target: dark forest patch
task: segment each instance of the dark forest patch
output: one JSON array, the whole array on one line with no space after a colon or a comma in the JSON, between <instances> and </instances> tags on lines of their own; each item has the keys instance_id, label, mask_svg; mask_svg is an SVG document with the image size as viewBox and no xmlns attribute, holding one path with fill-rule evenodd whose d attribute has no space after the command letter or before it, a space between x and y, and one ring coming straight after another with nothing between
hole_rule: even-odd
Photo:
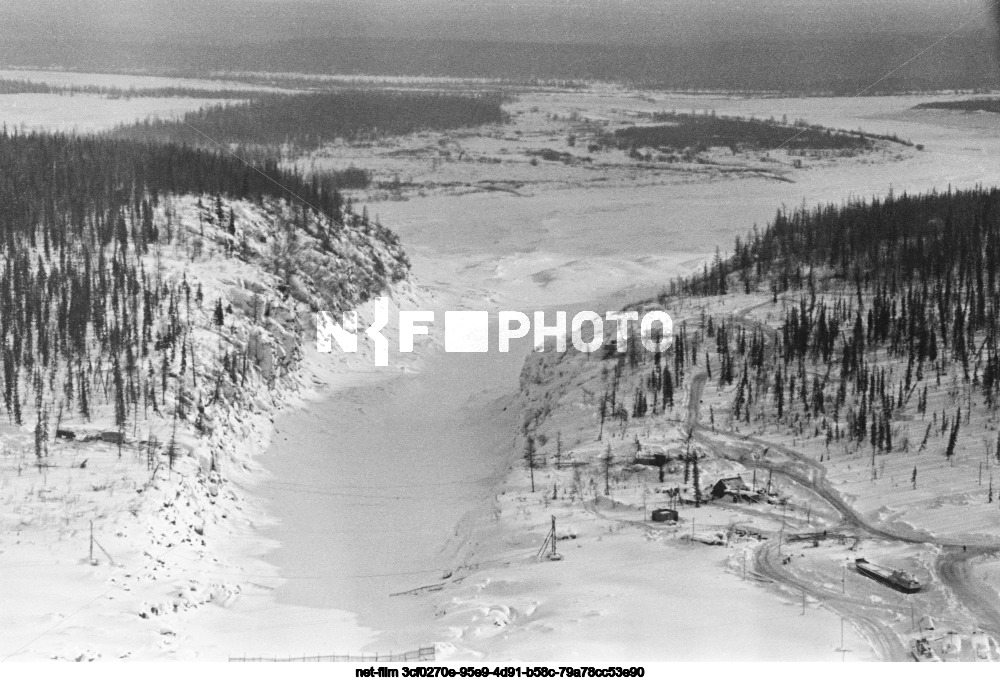
<instances>
[{"instance_id":1,"label":"dark forest patch","mask_svg":"<svg viewBox=\"0 0 1000 681\"><path fill-rule=\"evenodd\" d=\"M407 134L425 130L445 130L505 122L500 95L459 95L438 93L361 90L345 90L337 92L263 96L255 101L211 106L187 113L181 120L152 119L118 127L111 133L112 137L163 142L177 142L196 146L235 145L255 145L271 147L289 145L302 149L313 149L336 139L360 140Z\"/></svg>"},{"instance_id":2,"label":"dark forest patch","mask_svg":"<svg viewBox=\"0 0 1000 681\"><path fill-rule=\"evenodd\" d=\"M602 144L622 149L651 148L666 150L694 149L703 150L714 147L728 147L734 150L768 150L782 148L792 150L835 150L866 151L874 148L874 140L885 139L907 145L902 139L826 128L801 122L790 124L769 120L747 119L706 114L657 113L652 116L657 125L631 126L619 129L600 138Z\"/></svg>"}]
</instances>

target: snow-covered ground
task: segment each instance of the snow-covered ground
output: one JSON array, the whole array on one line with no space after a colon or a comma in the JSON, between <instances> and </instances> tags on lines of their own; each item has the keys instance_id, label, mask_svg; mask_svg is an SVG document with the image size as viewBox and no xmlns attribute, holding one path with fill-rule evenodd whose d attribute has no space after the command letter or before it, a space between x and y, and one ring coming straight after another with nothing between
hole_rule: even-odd
<instances>
[{"instance_id":1,"label":"snow-covered ground","mask_svg":"<svg viewBox=\"0 0 1000 681\"><path fill-rule=\"evenodd\" d=\"M10 129L89 133L107 130L115 126L149 118L174 118L206 106L233 101L185 97L176 97L113 99L93 94L75 94L71 96L55 94L10 94L0 96L0 121Z\"/></svg>"},{"instance_id":2,"label":"snow-covered ground","mask_svg":"<svg viewBox=\"0 0 1000 681\"><path fill-rule=\"evenodd\" d=\"M825 610L809 607L806 621L792 606L725 573L726 553L707 548L679 549L654 533L579 509L568 522L587 530L565 545L566 561L552 564L533 560L548 521L543 494L525 495L523 470L494 491L458 484L430 493L441 505L398 491L426 488L426 479L407 480L408 469L432 471L430 480L478 481L503 432L510 434L509 416L480 400L483 388L502 393L511 385L509 357L447 355L428 344L419 375L356 386L277 424L299 458L285 458L280 435L270 461L278 488L266 493L281 524L272 532L285 546L272 554L291 579L277 591L279 602L354 602L362 623L381 630L366 650L398 649L435 641L451 659L677 659L709 658L718 611L727 612L726 653L733 659L838 659L840 618ZM580 176L579 169L552 165L532 182L536 167L521 163L518 192L431 190L369 207L403 236L421 285L444 299L460 296L462 306L483 309L549 307L618 296L594 309L612 309L688 270L755 224L768 220L779 205L887 191L900 183L933 186L940 161L924 150L869 165L855 159L791 173L795 182L691 176L660 180L638 187L619 181L605 188ZM461 168L428 163L420 181L429 186L437 175L461 174ZM866 645L849 630L851 656L870 656ZM473 513L457 528L464 540L445 542L455 529L455 516L463 509ZM724 526L728 515L705 509L705 523ZM519 452L508 446L504 456L520 470ZM363 150L364 157L333 158L344 164L377 157ZM425 586L435 589L408 596L389 595ZM442 404L426 405L427 394L443 395ZM455 405L471 401L475 419ZM881 101L881 107L903 109L905 102ZM584 112L594 101L585 96L575 106ZM492 179L509 181L502 166ZM810 120L823 122L818 104ZM534 100L515 105L529 111ZM464 149L479 142L462 138ZM373 564L390 566L373 573Z\"/></svg>"},{"instance_id":3,"label":"snow-covered ground","mask_svg":"<svg viewBox=\"0 0 1000 681\"><path fill-rule=\"evenodd\" d=\"M694 544L639 523L638 485L628 506L583 505L583 497L559 505L562 562L534 561L551 516L549 479L540 475L540 491L532 495L514 443L519 422L518 355L449 355L432 338L411 358L394 355L389 369L373 371L367 354L345 361L309 353L293 389L247 422L246 470L227 474L247 493L224 500L227 515L203 531L221 534L209 554L198 554L196 524L168 509L153 522L140 514L118 538L114 524L98 528L98 538L117 562L140 566L125 577L102 561L85 566L87 505L68 501L88 481L78 476L30 486L16 480L16 458L7 458L8 478L0 491L23 518L4 517L4 531L37 516L38 537L4 549L14 577L0 588L17 618L0 618L0 639L23 656L225 657L229 655L290 655L397 650L435 642L443 658L500 660L839 659L840 617L809 600L804 616L795 594L776 596L736 570L724 548ZM503 183L519 172L517 191L424 191L399 201L373 195L369 209L400 235L412 259L418 287L394 295L400 305L482 309L590 306L601 311L658 289L671 277L688 272L755 225L770 220L778 206L1000 181L1000 149L994 117L908 110L923 98L807 99L696 98L598 88L582 93L533 93L514 106L528 113L606 117L675 108L806 119L810 122L896 134L927 146L892 157L818 162L800 169L779 167L782 177L680 173L618 175L608 183L561 164L496 166L497 175L478 174L475 181ZM9 121L91 130L148 113L125 108L149 100L111 101L108 111L79 95L84 106L61 114L30 98L19 115L10 114L17 99L0 98ZM166 569L142 557L134 535L141 524L156 545L185 544ZM86 471L104 458L115 476L138 485L144 466L117 472L116 453L97 450ZM695 523L723 528L731 522L728 510L698 509ZM856 660L873 655L858 635L849 630L847 646ZM165 617L105 615L167 604ZM49 597L28 592L41 570L54 585ZM434 169L429 161L420 182L459 168ZM434 587L417 594L392 596L422 586ZM279 404L297 407L274 419ZM88 494L117 494L115 485Z\"/></svg>"},{"instance_id":4,"label":"snow-covered ground","mask_svg":"<svg viewBox=\"0 0 1000 681\"><path fill-rule=\"evenodd\" d=\"M209 197L163 197L154 218L165 233L170 210L172 241L154 245L142 261L146 272L172 286L186 280L190 288L185 323L191 325L186 357L193 383L184 396L205 411L174 418L175 390L164 387L158 400L164 409L135 407L119 447L112 406L94 396L91 419L59 412L58 437L47 443L48 455L36 459L33 428L4 425L0 460L0 659L227 659L228 655L256 650L274 642L326 644L333 632L356 649L371 637L347 611L276 605L270 597L277 582L275 568L257 558L271 548L259 530L270 518L246 498L243 488L259 483L262 475L258 460L271 438L275 413L284 406L297 403L313 389L315 377L295 363L304 319L308 323L308 306L284 297L258 246L284 216L280 204L225 203L234 213L234 228L246 241L253 263L234 257L229 251L230 234L216 217ZM346 229L337 238L338 266L369 267L363 248L388 256L364 236L361 248ZM241 387L224 377L223 356L247 348ZM391 293L398 302L417 295L403 281ZM176 461L164 453L167 442L176 442ZM224 324L217 324L216 301L221 301Z\"/></svg>"},{"instance_id":5,"label":"snow-covered ground","mask_svg":"<svg viewBox=\"0 0 1000 681\"><path fill-rule=\"evenodd\" d=\"M149 118L177 118L188 112L219 104L232 103L234 99L213 99L205 97L156 97L110 98L100 94L78 93L25 93L0 95L0 123L10 129L43 130L68 132L91 133ZM119 74L95 74L79 72L0 69L0 79L22 80L62 87L87 86L128 89L190 88L205 90L246 90L248 94L276 89L233 81Z\"/></svg>"},{"instance_id":6,"label":"snow-covered ground","mask_svg":"<svg viewBox=\"0 0 1000 681\"><path fill-rule=\"evenodd\" d=\"M421 283L434 291L463 293L468 306L530 308L595 300L615 292L638 297L698 265L718 247L728 251L733 238L770 219L778 207L882 194L988 183L1000 180L999 143L990 135L996 119L908 110L924 98L910 97L845 100L648 97L616 94L601 96L602 115L629 108L717 110L728 114L803 117L812 122L879 133L892 132L926 148L869 164L855 159L786 171L791 183L755 177L670 177L637 186L592 182L552 165L546 182L520 176L517 191L427 191L400 201L380 201L370 207L403 236ZM726 611L726 647L736 659L837 659L840 618L828 610L808 608L809 626L794 607L758 591L742 592L738 575L721 575L725 551L714 568L709 546L685 552L648 537L648 529L602 521L581 508L566 519L573 527L588 526L578 540L566 542L564 562L536 564L516 553L539 546L549 522L543 495L525 495L526 477L516 451L510 453L515 472L494 504L493 521L475 529L491 538L473 549L483 562L510 555L510 566L490 567L426 598L434 603L440 620L426 635L447 643L455 658L543 659L595 655L656 659L707 658L711 632L721 630L716 613ZM560 113L589 114L596 98L558 94ZM849 628L847 647L855 658L874 654ZM688 606L671 609L693 591L685 575L705 581ZM544 114L546 103L537 99L516 104L522 110L537 105ZM788 625L782 618L791 610L801 619ZM493 180L508 180L500 163ZM624 633L608 643L611 628ZM656 578L658 569L678 577ZM429 164L424 183L435 176ZM662 645L673 638L685 645ZM625 513L639 518L638 507Z\"/></svg>"}]
</instances>

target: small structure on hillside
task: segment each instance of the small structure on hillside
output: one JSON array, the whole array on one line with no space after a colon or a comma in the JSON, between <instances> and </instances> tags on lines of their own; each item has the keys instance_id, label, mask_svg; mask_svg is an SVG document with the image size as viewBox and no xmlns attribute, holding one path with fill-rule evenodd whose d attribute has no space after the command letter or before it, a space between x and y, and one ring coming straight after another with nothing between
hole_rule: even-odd
<instances>
[{"instance_id":1,"label":"small structure on hillside","mask_svg":"<svg viewBox=\"0 0 1000 681\"><path fill-rule=\"evenodd\" d=\"M713 487L711 494L714 499L720 499L727 496L734 501L738 501L742 500L754 502L758 501L758 495L744 482L740 476L720 479Z\"/></svg>"},{"instance_id":2,"label":"small structure on hillside","mask_svg":"<svg viewBox=\"0 0 1000 681\"><path fill-rule=\"evenodd\" d=\"M99 434L99 439L104 442L112 444L117 444L119 445L124 444L125 440L123 433L116 431L104 431Z\"/></svg>"},{"instance_id":3,"label":"small structure on hillside","mask_svg":"<svg viewBox=\"0 0 1000 681\"><path fill-rule=\"evenodd\" d=\"M667 522L672 521L677 522L679 519L678 511L674 509L661 509L663 508L653 510L651 516L651 520L655 522Z\"/></svg>"}]
</instances>

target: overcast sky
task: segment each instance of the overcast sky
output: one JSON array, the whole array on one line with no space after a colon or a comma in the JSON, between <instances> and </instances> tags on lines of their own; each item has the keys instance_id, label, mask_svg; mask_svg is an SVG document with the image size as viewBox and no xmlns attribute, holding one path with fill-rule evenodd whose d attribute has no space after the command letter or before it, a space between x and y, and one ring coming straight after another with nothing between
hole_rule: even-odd
<instances>
[{"instance_id":1,"label":"overcast sky","mask_svg":"<svg viewBox=\"0 0 1000 681\"><path fill-rule=\"evenodd\" d=\"M356 35L565 42L671 42L681 39L776 36L792 33L830 35L884 31L923 33L987 26L989 22L988 0L395 0L0 0L0 24L8 30L79 38L117 36L127 40L219 37L221 41L281 38L299 34L339 36Z\"/></svg>"}]
</instances>

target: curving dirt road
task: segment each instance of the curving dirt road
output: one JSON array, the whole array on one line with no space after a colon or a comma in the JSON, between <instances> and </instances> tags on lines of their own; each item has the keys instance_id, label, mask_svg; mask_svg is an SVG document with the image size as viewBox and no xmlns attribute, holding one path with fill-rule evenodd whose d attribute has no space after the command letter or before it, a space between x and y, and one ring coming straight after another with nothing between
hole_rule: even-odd
<instances>
[{"instance_id":1,"label":"curving dirt road","mask_svg":"<svg viewBox=\"0 0 1000 681\"><path fill-rule=\"evenodd\" d=\"M773 538L758 545L753 554L754 569L762 576L794 592L808 594L823 601L826 606L851 622L872 647L879 658L885 660L906 660L908 656L899 639L892 630L867 613L859 602L847 595L831 597L829 591L817 587L797 577L782 567ZM700 403L707 376L704 371L692 376L688 396L687 423L690 436L721 457L739 461L745 465L779 472L800 485L814 491L838 511L846 524L865 529L867 525L841 497L821 483L824 479L821 467L804 457L791 457L797 461L802 460L806 468L815 472L811 476L791 466L752 462L728 455L725 445L706 433L700 423ZM753 441L750 437L727 433L723 437Z\"/></svg>"},{"instance_id":2,"label":"curving dirt road","mask_svg":"<svg viewBox=\"0 0 1000 681\"><path fill-rule=\"evenodd\" d=\"M914 544L931 544L941 549L936 565L936 572L942 583L976 620L975 625L997 637L1000 632L1000 600L994 590L973 575L970 563L971 559L1000 552L1000 545L995 543L959 544L939 541L929 534L915 531L891 530L874 525L856 511L826 480L825 467L793 449L751 436L727 432L713 435L700 424L700 403L707 376L704 371L692 377L689 393L687 422L689 437L724 458L738 461L746 466L777 472L819 496L840 514L843 525L858 533L878 538ZM831 596L830 592L803 581L781 566L772 540L761 544L754 553L754 566L760 574L789 589L821 599L825 605L851 621L873 647L877 655L883 660L905 660L910 658L899 638L891 628L869 613L869 604L846 595ZM734 439L766 447L787 457L787 462L750 461L730 453L725 441ZM745 317L745 312L733 316L740 321L754 326L760 324Z\"/></svg>"},{"instance_id":3,"label":"curving dirt road","mask_svg":"<svg viewBox=\"0 0 1000 681\"><path fill-rule=\"evenodd\" d=\"M753 564L756 572L798 594L805 593L823 602L824 606L840 615L853 624L858 631L871 645L879 659L887 661L900 661L910 659L908 652L896 634L879 619L871 614L869 601L846 594L831 595L830 591L820 588L798 577L782 567L781 558L773 542L769 541L759 545L753 555Z\"/></svg>"},{"instance_id":4,"label":"curving dirt road","mask_svg":"<svg viewBox=\"0 0 1000 681\"><path fill-rule=\"evenodd\" d=\"M975 621L977 627L996 635L1000 622L1000 600L995 590L977 578L972 574L971 563L977 557L994 554L998 549L987 547L969 547L967 551L955 546L950 546L941 552L936 562L936 572L941 580L969 612Z\"/></svg>"}]
</instances>

